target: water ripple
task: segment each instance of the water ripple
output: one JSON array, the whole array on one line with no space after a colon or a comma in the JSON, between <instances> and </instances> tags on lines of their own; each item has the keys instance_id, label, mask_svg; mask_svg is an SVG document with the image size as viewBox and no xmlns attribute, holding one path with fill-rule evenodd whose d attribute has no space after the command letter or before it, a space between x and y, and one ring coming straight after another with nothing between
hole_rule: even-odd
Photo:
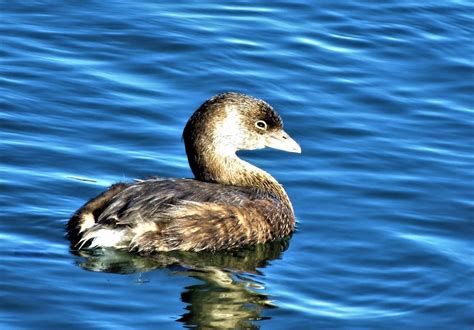
<instances>
[{"instance_id":1,"label":"water ripple","mask_svg":"<svg viewBox=\"0 0 474 330\"><path fill-rule=\"evenodd\" d=\"M2 4L0 63L0 163L2 307L0 314L1 328L65 328L147 328L151 327L280 328L467 328L472 327L474 252L472 248L474 201L473 86L472 3L468 1L425 2L404 1L295 3L286 1L259 3L246 1L169 3L112 1L107 3L93 0L79 3L11 2ZM181 139L181 130L190 114L208 97L227 90L242 92L266 99L283 115L286 129L303 145L300 157L275 151L242 152L242 157L272 173L287 189L297 213L297 231L291 240L234 252L210 254L167 254L145 259L111 250L72 256L64 235L64 226L75 209L114 182L152 176L191 177Z\"/></svg>"}]
</instances>

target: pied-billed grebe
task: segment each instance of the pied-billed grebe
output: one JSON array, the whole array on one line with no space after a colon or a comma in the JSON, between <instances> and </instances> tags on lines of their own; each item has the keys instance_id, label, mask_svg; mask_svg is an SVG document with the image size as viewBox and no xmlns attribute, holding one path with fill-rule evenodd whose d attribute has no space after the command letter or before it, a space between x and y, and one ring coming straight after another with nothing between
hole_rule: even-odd
<instances>
[{"instance_id":1,"label":"pied-billed grebe","mask_svg":"<svg viewBox=\"0 0 474 330\"><path fill-rule=\"evenodd\" d=\"M293 232L296 223L291 203L283 187L268 173L240 159L235 152L239 150L251 150L267 147L300 153L302 148L284 131L281 118L266 102L246 95L235 93L224 93L209 99L194 113L185 126L183 136L189 163L196 179L151 179L130 183L119 183L112 186L106 191L88 202L74 214L67 225L68 235L73 249L104 247L112 247L142 254L148 254L160 251L184 250L191 251L232 249L282 238Z\"/></svg>"}]
</instances>

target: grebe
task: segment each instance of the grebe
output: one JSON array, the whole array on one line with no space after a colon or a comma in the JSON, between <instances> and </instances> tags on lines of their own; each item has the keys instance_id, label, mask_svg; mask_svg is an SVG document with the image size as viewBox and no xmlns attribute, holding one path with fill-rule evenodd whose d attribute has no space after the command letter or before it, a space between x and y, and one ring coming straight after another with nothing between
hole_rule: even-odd
<instances>
[{"instance_id":1,"label":"grebe","mask_svg":"<svg viewBox=\"0 0 474 330\"><path fill-rule=\"evenodd\" d=\"M212 251L233 249L283 238L294 232L295 218L292 205L283 187L268 173L240 159L235 153L239 150L252 150L267 147L299 153L302 149L283 129L283 122L275 110L264 101L242 94L228 92L215 96L203 103L191 117L184 128L183 135L188 162L196 179L175 179L155 178L129 183L118 183L85 204L72 216L67 226L68 235L73 249L89 249L103 247L110 247L140 254L150 254L155 252L179 250L186 251Z\"/></svg>"}]
</instances>

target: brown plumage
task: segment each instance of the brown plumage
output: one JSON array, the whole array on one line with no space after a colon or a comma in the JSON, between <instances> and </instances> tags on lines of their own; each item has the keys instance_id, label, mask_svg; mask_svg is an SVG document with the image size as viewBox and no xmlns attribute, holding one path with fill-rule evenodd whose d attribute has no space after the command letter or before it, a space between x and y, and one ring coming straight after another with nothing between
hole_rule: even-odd
<instances>
[{"instance_id":1,"label":"brown plumage","mask_svg":"<svg viewBox=\"0 0 474 330\"><path fill-rule=\"evenodd\" d=\"M152 179L129 183L119 183L112 186L105 192L91 200L78 210L69 221L67 228L72 248L77 249L101 247L112 247L142 254L164 251L181 250L191 251L232 249L282 238L290 234L294 229L295 220L292 205L282 186L270 174L236 157L236 151L271 147L292 152L301 152L299 145L284 132L281 118L266 102L243 94L225 93L216 96L205 102L190 118L183 133L188 161L196 179Z\"/></svg>"}]
</instances>

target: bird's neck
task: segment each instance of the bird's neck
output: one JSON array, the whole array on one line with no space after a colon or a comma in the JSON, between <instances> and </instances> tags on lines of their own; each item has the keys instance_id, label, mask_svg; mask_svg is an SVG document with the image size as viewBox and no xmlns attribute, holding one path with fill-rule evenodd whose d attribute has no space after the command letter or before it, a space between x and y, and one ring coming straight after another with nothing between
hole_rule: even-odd
<instances>
[{"instance_id":1,"label":"bird's neck","mask_svg":"<svg viewBox=\"0 0 474 330\"><path fill-rule=\"evenodd\" d=\"M239 158L233 150L218 150L208 146L205 149L197 150L202 152L195 155L188 155L189 162L196 179L204 181L213 182L225 185L230 185L250 188L254 188L278 198L292 210L292 206L287 194L281 184L267 172Z\"/></svg>"}]
</instances>

